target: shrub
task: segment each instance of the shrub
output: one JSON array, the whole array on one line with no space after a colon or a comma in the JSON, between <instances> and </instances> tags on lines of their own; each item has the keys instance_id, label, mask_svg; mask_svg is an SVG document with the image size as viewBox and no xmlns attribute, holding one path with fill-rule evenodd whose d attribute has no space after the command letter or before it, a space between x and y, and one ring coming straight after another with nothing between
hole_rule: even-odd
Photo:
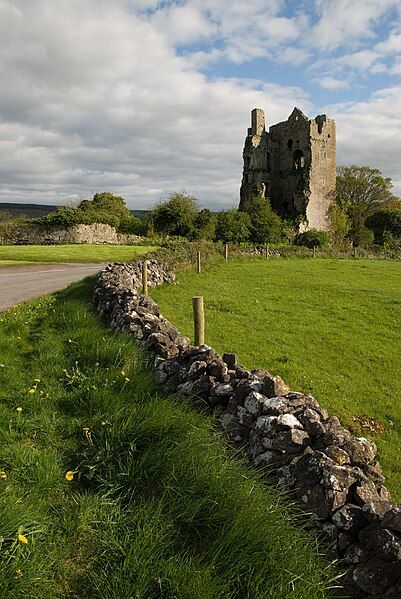
<instances>
[{"instance_id":1,"label":"shrub","mask_svg":"<svg viewBox=\"0 0 401 599\"><path fill-rule=\"evenodd\" d=\"M319 231L315 229L311 229L311 230L300 233L296 236L295 242L297 245L304 246L310 248L316 247L323 248L327 246L329 241L329 235L324 231Z\"/></svg>"},{"instance_id":2,"label":"shrub","mask_svg":"<svg viewBox=\"0 0 401 599\"><path fill-rule=\"evenodd\" d=\"M282 222L278 215L272 210L268 200L261 196L256 196L245 207L245 211L250 217L249 231L250 235L249 237L250 241L256 244L279 243L282 239Z\"/></svg>"},{"instance_id":3,"label":"shrub","mask_svg":"<svg viewBox=\"0 0 401 599\"><path fill-rule=\"evenodd\" d=\"M216 228L215 240L226 243L230 242L239 243L247 241L249 239L250 231L249 229L251 220L249 214L240 211L236 209L230 209L230 210L218 212Z\"/></svg>"},{"instance_id":4,"label":"shrub","mask_svg":"<svg viewBox=\"0 0 401 599\"><path fill-rule=\"evenodd\" d=\"M159 233L163 233L169 235L181 236L185 237L192 233L194 226L194 222L197 215L197 199L184 191L172 193L167 200L159 203L154 206L151 212L151 220L154 230Z\"/></svg>"},{"instance_id":5,"label":"shrub","mask_svg":"<svg viewBox=\"0 0 401 599\"><path fill-rule=\"evenodd\" d=\"M390 234L392 238L401 238L401 210L396 210L384 209L376 212L368 218L365 223L367 228L373 231L375 243L383 245Z\"/></svg>"}]
</instances>

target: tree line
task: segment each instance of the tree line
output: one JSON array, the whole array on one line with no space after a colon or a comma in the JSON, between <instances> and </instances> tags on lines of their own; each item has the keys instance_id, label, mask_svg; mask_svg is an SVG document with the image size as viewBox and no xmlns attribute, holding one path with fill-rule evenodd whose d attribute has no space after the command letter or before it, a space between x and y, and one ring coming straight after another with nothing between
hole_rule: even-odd
<instances>
[{"instance_id":1,"label":"tree line","mask_svg":"<svg viewBox=\"0 0 401 599\"><path fill-rule=\"evenodd\" d=\"M330 233L312 230L299 234L299 219L282 219L272 209L267 198L257 196L242 210L234 208L217 212L213 212L207 208L200 209L197 198L184 191L172 193L169 197L153 206L146 221L133 217L122 197L106 192L95 194L91 200L87 199L80 200L75 206L61 206L43 217L28 222L47 228L67 228L77 224L105 223L116 228L117 232L153 237L157 236L182 237L192 240L202 239L232 243L248 242L256 245L289 243L320 247L330 244L335 248L342 249L351 245L369 247L374 244L401 249L401 201L392 192L392 182L390 178L385 178L378 169L362 166L338 166L336 196L329 211ZM0 234L16 223L5 214L0 212ZM27 221L19 219L19 224Z\"/></svg>"}]
</instances>

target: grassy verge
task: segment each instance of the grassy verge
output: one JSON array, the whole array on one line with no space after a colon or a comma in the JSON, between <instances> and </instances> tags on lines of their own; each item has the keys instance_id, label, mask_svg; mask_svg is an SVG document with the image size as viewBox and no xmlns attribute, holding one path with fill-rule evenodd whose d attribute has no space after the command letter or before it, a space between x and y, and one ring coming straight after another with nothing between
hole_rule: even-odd
<instances>
[{"instance_id":1,"label":"grassy verge","mask_svg":"<svg viewBox=\"0 0 401 599\"><path fill-rule=\"evenodd\" d=\"M401 501L401 471L399 467L399 456L401 449L401 372L399 362L401 350L400 322L401 290L400 263L396 261L316 259L312 260L255 258L214 263L199 275L191 269L182 273L176 286L152 290L152 296L159 303L164 314L181 329L182 333L192 336L191 298L197 294L205 297L207 325L207 341L219 351L235 351L245 365L251 368L266 368L275 374L280 374L293 388L314 394L320 402L356 432L372 438L377 442L388 485L395 497Z\"/></svg>"},{"instance_id":2,"label":"grassy verge","mask_svg":"<svg viewBox=\"0 0 401 599\"><path fill-rule=\"evenodd\" d=\"M0 266L6 266L19 264L36 263L60 263L64 262L91 263L99 263L113 261L129 261L134 259L139 255L147 253L155 249L155 246L142 246L102 244L97 245L85 244L73 244L69 245L41 246L27 245L29 246L0 246Z\"/></svg>"},{"instance_id":3,"label":"grassy verge","mask_svg":"<svg viewBox=\"0 0 401 599\"><path fill-rule=\"evenodd\" d=\"M285 496L261 483L254 472L232 458L217 434L211 432L211 421L185 404L162 394L147 369L145 357L130 336L111 333L93 313L89 302L91 279L60 293L34 301L2 314L0 320L0 564L0 597L136 599L203 599L328 598L332 569L321 556L314 534L304 528Z\"/></svg>"}]
</instances>

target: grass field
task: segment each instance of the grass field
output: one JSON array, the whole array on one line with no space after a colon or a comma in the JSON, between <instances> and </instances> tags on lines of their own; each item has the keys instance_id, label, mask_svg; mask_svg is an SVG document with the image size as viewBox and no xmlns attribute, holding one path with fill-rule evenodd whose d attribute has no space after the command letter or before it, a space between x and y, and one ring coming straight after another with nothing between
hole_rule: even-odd
<instances>
[{"instance_id":1,"label":"grass field","mask_svg":"<svg viewBox=\"0 0 401 599\"><path fill-rule=\"evenodd\" d=\"M151 293L167 317L192 338L191 297L197 295L204 295L207 325L206 340L220 352L235 351L246 367L267 369L272 373L281 375L291 388L314 394L319 402L356 432L372 438L378 443L380 456L389 487L396 498L401 500L401 324L401 262L395 261L318 259L314 260L256 258L251 260L233 260L212 265L199 275L193 269L181 274L177 285L154 289Z\"/></svg>"},{"instance_id":2,"label":"grass field","mask_svg":"<svg viewBox=\"0 0 401 599\"><path fill-rule=\"evenodd\" d=\"M0 267L5 266L20 265L34 263L61 263L66 262L89 263L99 263L113 261L130 261L140 255L156 249L154 246L142 246L122 245L100 244L93 245L89 244L71 244L69 245L39 246L30 245L26 246L0 246Z\"/></svg>"},{"instance_id":3,"label":"grass field","mask_svg":"<svg viewBox=\"0 0 401 599\"><path fill-rule=\"evenodd\" d=\"M146 358L130 336L110 332L93 312L89 302L92 280L76 284L54 296L48 296L3 313L0 320L0 597L100 599L304 599L338 596L334 590L328 591L334 570L322 557L314 533L307 531L287 499L276 490L260 482L257 474L232 457L206 416L196 413L185 403L163 395L147 369Z\"/></svg>"}]
</instances>

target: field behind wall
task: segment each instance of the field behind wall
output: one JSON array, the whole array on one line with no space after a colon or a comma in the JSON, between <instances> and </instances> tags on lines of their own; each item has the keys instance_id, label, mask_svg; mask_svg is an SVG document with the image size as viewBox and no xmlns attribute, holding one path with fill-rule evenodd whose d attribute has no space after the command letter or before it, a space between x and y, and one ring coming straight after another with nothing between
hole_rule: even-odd
<instances>
[{"instance_id":1,"label":"field behind wall","mask_svg":"<svg viewBox=\"0 0 401 599\"><path fill-rule=\"evenodd\" d=\"M130 261L141 255L156 249L153 245L126 245L104 244L66 244L64 245L28 245L24 246L6 245L0 245L0 266L15 266L34 263L96 263L120 261L121 262Z\"/></svg>"},{"instance_id":2,"label":"field behind wall","mask_svg":"<svg viewBox=\"0 0 401 599\"><path fill-rule=\"evenodd\" d=\"M159 304L162 311L183 333L192 337L192 296L204 295L206 316L206 341L219 352L236 352L243 364L249 368L267 369L273 374L279 374L293 389L313 394L322 405L356 433L374 439L379 446L379 455L389 487L395 499L401 500L401 470L399 457L401 450L401 262L396 260L282 259L234 259L204 264L201 275L191 268L179 275L177 284L152 290L151 295Z\"/></svg>"}]
</instances>

